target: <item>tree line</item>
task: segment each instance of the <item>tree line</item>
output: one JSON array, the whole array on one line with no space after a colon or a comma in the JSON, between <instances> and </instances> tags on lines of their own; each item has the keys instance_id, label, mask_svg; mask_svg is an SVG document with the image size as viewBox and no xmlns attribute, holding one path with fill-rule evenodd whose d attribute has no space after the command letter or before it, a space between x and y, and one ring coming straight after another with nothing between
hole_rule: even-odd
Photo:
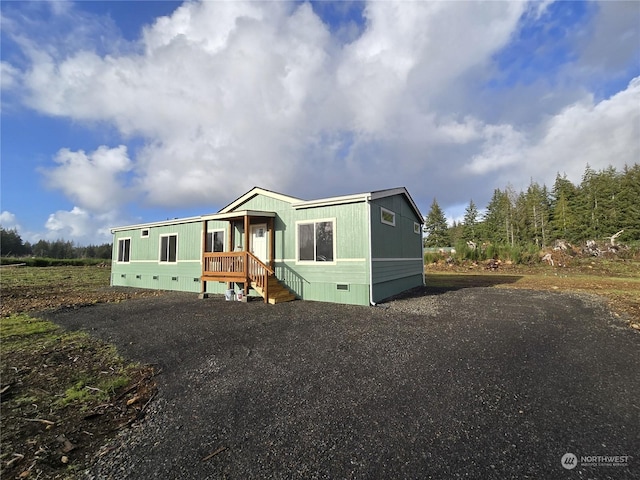
<instances>
[{"instance_id":1,"label":"tree line","mask_svg":"<svg viewBox=\"0 0 640 480\"><path fill-rule=\"evenodd\" d=\"M0 226L0 255L3 257L27 257L32 256L45 258L62 259L77 259L84 258L111 259L112 253L112 244L80 246L76 245L72 242L59 239L54 241L40 240L36 243L24 242L16 229L6 229Z\"/></svg>"},{"instance_id":2,"label":"tree line","mask_svg":"<svg viewBox=\"0 0 640 480\"><path fill-rule=\"evenodd\" d=\"M425 221L425 247L439 247L490 244L496 246L516 247L540 250L554 245L557 240L563 240L578 246L589 240L603 241L623 230L616 239L623 243L640 242L640 164L635 164L618 172L613 166L596 172L587 164L579 184L574 184L563 175L558 174L551 189L532 181L525 191L516 192L510 185L503 189L496 188L482 216L472 199L467 207L463 220L449 225L443 212L435 198Z\"/></svg>"}]
</instances>

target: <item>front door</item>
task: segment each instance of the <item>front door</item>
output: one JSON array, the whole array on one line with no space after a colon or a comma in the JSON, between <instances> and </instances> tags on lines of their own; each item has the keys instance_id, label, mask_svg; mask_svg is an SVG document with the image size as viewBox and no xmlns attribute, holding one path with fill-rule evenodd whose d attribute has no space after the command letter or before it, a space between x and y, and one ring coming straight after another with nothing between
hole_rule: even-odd
<instances>
[{"instance_id":1,"label":"front door","mask_svg":"<svg viewBox=\"0 0 640 480\"><path fill-rule=\"evenodd\" d=\"M267 224L259 224L257 225L251 225L250 228L251 235L250 240L250 252L264 263L268 265L267 245L268 247L267 234Z\"/></svg>"}]
</instances>

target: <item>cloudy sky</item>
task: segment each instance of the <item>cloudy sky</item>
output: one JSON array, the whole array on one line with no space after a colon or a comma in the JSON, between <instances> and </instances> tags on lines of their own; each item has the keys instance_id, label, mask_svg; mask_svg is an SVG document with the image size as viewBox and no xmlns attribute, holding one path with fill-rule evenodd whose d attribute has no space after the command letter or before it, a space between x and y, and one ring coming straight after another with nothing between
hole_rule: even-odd
<instances>
[{"instance_id":1,"label":"cloudy sky","mask_svg":"<svg viewBox=\"0 0 640 480\"><path fill-rule=\"evenodd\" d=\"M525 188L532 180L550 186L558 172L578 183L587 163L596 170L612 165L617 168L640 162L640 2L390 2L189 2L147 1L17 2L1 1L1 124L2 198L0 222L6 228L17 228L24 240L65 238L82 244L110 242L109 227L215 212L254 186L308 199L406 186L425 215L435 197L450 218L460 217L470 199L483 208L496 188Z\"/></svg>"}]
</instances>

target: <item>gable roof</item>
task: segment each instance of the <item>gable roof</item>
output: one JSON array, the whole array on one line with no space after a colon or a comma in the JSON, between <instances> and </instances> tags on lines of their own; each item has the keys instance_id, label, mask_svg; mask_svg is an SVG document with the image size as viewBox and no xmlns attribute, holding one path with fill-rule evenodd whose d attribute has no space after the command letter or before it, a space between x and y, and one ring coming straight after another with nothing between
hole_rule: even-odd
<instances>
[{"instance_id":1,"label":"gable roof","mask_svg":"<svg viewBox=\"0 0 640 480\"><path fill-rule=\"evenodd\" d=\"M398 195L404 196L418 218L420 223L424 223L424 218L410 195L405 187L398 187L396 188L388 189L362 193L342 196L331 197L305 201L301 201L292 204L294 209L308 208L358 202L362 202L372 200Z\"/></svg>"},{"instance_id":2,"label":"gable roof","mask_svg":"<svg viewBox=\"0 0 640 480\"><path fill-rule=\"evenodd\" d=\"M251 199L258 195L262 195L289 203L291 204L294 209L300 209L343 204L348 203L361 202L398 195L403 195L422 224L424 218L409 193L405 187L400 187L348 195L329 197L312 200L304 200L258 187L255 187L250 190L220 210L218 214L230 213Z\"/></svg>"},{"instance_id":3,"label":"gable roof","mask_svg":"<svg viewBox=\"0 0 640 480\"><path fill-rule=\"evenodd\" d=\"M219 213L227 213L232 211L257 195L262 195L289 203L293 203L301 201L299 198L293 197L268 190L259 187L255 187L217 212Z\"/></svg>"}]
</instances>

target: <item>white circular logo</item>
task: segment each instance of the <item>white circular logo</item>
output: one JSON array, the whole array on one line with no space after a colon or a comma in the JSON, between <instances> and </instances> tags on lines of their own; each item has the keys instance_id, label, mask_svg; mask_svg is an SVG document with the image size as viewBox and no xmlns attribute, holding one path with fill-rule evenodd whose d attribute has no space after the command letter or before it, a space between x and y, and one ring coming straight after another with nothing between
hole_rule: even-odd
<instances>
[{"instance_id":1,"label":"white circular logo","mask_svg":"<svg viewBox=\"0 0 640 480\"><path fill-rule=\"evenodd\" d=\"M577 456L572 453L567 453L562 456L561 461L562 467L568 470L570 470L576 467L577 465Z\"/></svg>"}]
</instances>

